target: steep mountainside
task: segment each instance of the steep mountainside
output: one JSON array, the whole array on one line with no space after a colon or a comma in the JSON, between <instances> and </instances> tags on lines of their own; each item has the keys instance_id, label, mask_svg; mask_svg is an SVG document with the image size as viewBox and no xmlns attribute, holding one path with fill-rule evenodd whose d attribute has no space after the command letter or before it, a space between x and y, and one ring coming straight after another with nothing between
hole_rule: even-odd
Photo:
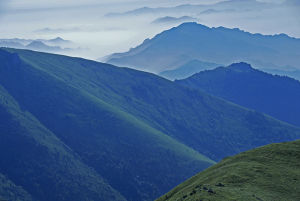
<instances>
[{"instance_id":1,"label":"steep mountainside","mask_svg":"<svg viewBox=\"0 0 300 201\"><path fill-rule=\"evenodd\" d=\"M204 71L194 75L186 79L175 81L178 83L187 86L200 89L209 93L220 97L248 108L254 109L258 111L263 112L283 121L299 126L300 126L300 107L299 103L300 97L300 82L291 78L280 76L275 76L252 68L249 64L242 63L231 64L229 67L222 67L207 71Z\"/></svg>"},{"instance_id":2,"label":"steep mountainside","mask_svg":"<svg viewBox=\"0 0 300 201\"><path fill-rule=\"evenodd\" d=\"M259 146L273 142L279 142L282 140L297 139L299 136L299 129L265 116L260 113L242 108L235 105L209 95L198 90L191 89L178 85L154 75L125 68L120 68L87 60L19 50L18 53L22 59L33 66L37 66L52 75L60 78L69 85L77 89L80 89L98 99L135 117L144 123L170 136L204 154L215 160L219 160L226 156L230 155ZM243 137L241 140L241 133L243 133Z\"/></svg>"},{"instance_id":3,"label":"steep mountainside","mask_svg":"<svg viewBox=\"0 0 300 201\"><path fill-rule=\"evenodd\" d=\"M253 34L237 29L230 29L222 27L214 28L210 28L200 24L194 23L185 23L179 26L163 32L157 35L152 39L147 39L140 45L125 53L112 54L108 61L109 63L121 66L126 66L157 73L167 70L172 70L192 60L197 60L228 65L237 61L243 61L251 63L257 67L272 68L276 65L283 69L287 66L299 67L300 45L300 39L292 38L284 34L276 35L269 35ZM267 64L268 66L262 64Z\"/></svg>"},{"instance_id":4,"label":"steep mountainside","mask_svg":"<svg viewBox=\"0 0 300 201\"><path fill-rule=\"evenodd\" d=\"M9 177L16 185L21 186L37 200L43 200L47 201L56 200L73 200L78 201L87 199L92 200L110 200L123 201L125 200L118 192L114 190L93 170L81 162L81 160L75 152L62 142L50 131L46 128L31 114L26 109L23 104L19 105L13 97L0 85L0 133L1 137L0 146L0 172ZM0 196L10 200L18 200L15 196L20 193L13 194L14 198L6 192ZM0 187L9 185L13 188L13 184L1 179ZM23 198L30 200L28 195L22 193ZM5 67L1 66L0 72L5 74L3 71ZM1 82L7 80L6 79L1 76ZM46 110L42 111L47 115ZM14 76L24 76L18 74ZM29 85L34 83L27 82Z\"/></svg>"},{"instance_id":5,"label":"steep mountainside","mask_svg":"<svg viewBox=\"0 0 300 201\"><path fill-rule=\"evenodd\" d=\"M289 201L296 201L300 200L300 141L296 141L285 143L268 145L263 147L240 154L236 156L230 157L223 160L215 166L211 167L188 180L157 200L158 201L192 201L201 200L206 201L210 200L217 201L229 201L233 200L254 201L260 200L261 201L280 201L284 200Z\"/></svg>"},{"instance_id":6,"label":"steep mountainside","mask_svg":"<svg viewBox=\"0 0 300 201\"><path fill-rule=\"evenodd\" d=\"M280 142L300 138L300 129L253 111L238 106L206 94L198 90L190 89L152 74L82 59L23 50L0 49L0 81L2 101L1 106L1 136L8 138L6 142L3 141L0 172L39 200L74 200L78 192L84 192L78 200L124 200L123 196L129 201L153 200L187 178L213 164L215 160L273 142ZM17 141L21 150L13 149ZM7 157L6 152L10 154L17 157ZM25 153L27 149L32 150L29 154ZM25 183L28 179L33 182ZM42 197L50 194L48 198ZM11 163L6 162L13 159Z\"/></svg>"},{"instance_id":7,"label":"steep mountainside","mask_svg":"<svg viewBox=\"0 0 300 201\"><path fill-rule=\"evenodd\" d=\"M46 64L29 63L29 56L25 62L20 55L1 50L0 83L2 87L1 122L1 156L0 172L8 176L15 183L21 186L39 200L126 200L109 186L112 186L129 200L152 200L197 171L206 168L214 163L214 162L148 125L132 115L123 111L118 107L104 101L90 93L88 88L101 89L85 78L97 70L93 64L99 68L98 74L113 67L88 61L60 56L24 51L24 58L27 52L35 59ZM65 81L66 77L78 82L77 84ZM164 176L169 178L166 183L160 178ZM78 75L82 75L82 79L76 78ZM16 143L20 144L16 150L15 146ZM101 176L105 178L106 182L102 181ZM83 74L86 68L88 73ZM64 70L70 70L67 74ZM181 175L177 179L176 174Z\"/></svg>"}]
</instances>

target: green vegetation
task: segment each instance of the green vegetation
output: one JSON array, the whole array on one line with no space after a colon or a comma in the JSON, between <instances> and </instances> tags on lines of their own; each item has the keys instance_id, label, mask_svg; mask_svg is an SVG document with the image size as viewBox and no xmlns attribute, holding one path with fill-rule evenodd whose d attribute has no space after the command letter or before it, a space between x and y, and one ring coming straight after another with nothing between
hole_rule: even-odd
<instances>
[{"instance_id":1,"label":"green vegetation","mask_svg":"<svg viewBox=\"0 0 300 201\"><path fill-rule=\"evenodd\" d=\"M300 141L277 144L273 144L242 153L235 156L226 158L216 165L211 167L188 180L157 200L158 201L209 201L228 201L232 200L255 201L300 201Z\"/></svg>"},{"instance_id":2,"label":"green vegetation","mask_svg":"<svg viewBox=\"0 0 300 201\"><path fill-rule=\"evenodd\" d=\"M0 135L7 141L1 141L0 172L40 201L61 200L109 200L148 201L153 200L201 170L205 169L224 157L270 143L296 139L300 139L300 129L253 111L246 109L196 90L187 88L152 74L82 59L23 50L0 49L0 98L1 118Z\"/></svg>"}]
</instances>

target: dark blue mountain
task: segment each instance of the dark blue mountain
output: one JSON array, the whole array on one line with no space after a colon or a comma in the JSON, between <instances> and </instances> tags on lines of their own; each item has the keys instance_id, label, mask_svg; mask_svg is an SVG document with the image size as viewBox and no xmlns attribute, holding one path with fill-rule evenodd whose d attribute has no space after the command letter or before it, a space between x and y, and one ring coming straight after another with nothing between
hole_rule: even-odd
<instances>
[{"instance_id":1,"label":"dark blue mountain","mask_svg":"<svg viewBox=\"0 0 300 201\"><path fill-rule=\"evenodd\" d=\"M179 79L183 79L191 76L194 74L204 70L206 70L213 69L222 65L218 64L206 62L205 62L197 60L193 60L173 70L167 70L160 73L158 74L161 76L171 80Z\"/></svg>"},{"instance_id":2,"label":"dark blue mountain","mask_svg":"<svg viewBox=\"0 0 300 201\"><path fill-rule=\"evenodd\" d=\"M249 64L243 63L237 63L226 67L220 67L213 70L209 70L198 73L186 79L176 81L177 83L194 88L200 89L206 92L225 99L248 108L254 109L257 111L265 113L283 121L299 126L300 126L300 106L299 102L300 98L300 81L284 76L272 75L252 68Z\"/></svg>"},{"instance_id":3,"label":"dark blue mountain","mask_svg":"<svg viewBox=\"0 0 300 201\"><path fill-rule=\"evenodd\" d=\"M300 45L300 39L292 38L284 34L276 35L265 35L248 33L239 29L230 29L222 27L214 28L210 28L200 24L194 23L185 23L179 26L163 32L152 39L145 40L142 44L125 53L113 54L108 60L109 63L131 67L152 72L159 73L166 70L172 70L192 60L197 60L228 65L235 62L242 61L248 62L259 68L266 67L270 68L276 65L283 69L287 66L299 67ZM269 66L261 65L268 62Z\"/></svg>"}]
</instances>

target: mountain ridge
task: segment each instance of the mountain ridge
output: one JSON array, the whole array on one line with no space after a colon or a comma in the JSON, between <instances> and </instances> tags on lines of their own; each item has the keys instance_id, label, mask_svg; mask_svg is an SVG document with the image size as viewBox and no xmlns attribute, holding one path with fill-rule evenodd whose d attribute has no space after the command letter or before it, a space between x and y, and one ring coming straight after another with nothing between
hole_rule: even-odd
<instances>
[{"instance_id":1,"label":"mountain ridge","mask_svg":"<svg viewBox=\"0 0 300 201\"><path fill-rule=\"evenodd\" d=\"M282 69L287 65L298 67L298 51L300 48L300 39L289 37L283 34L275 35L271 35L253 34L249 32L243 31L237 28L231 29L222 27L212 28L196 23L183 23L177 27L164 31L153 38L146 40L140 45L127 52L114 54L107 59L107 62L117 65L130 67L155 73L159 73L165 70L171 70L192 60L199 59L197 60L227 65L239 61L245 61L261 68L266 67L261 65L262 62L271 64L270 69L274 63ZM147 61L150 55L152 59Z\"/></svg>"},{"instance_id":2,"label":"mountain ridge","mask_svg":"<svg viewBox=\"0 0 300 201\"><path fill-rule=\"evenodd\" d=\"M286 76L271 75L271 74L252 68L250 64L244 63L237 63L226 67L220 67L213 70L204 71L182 80L176 80L177 83L194 88L198 88L206 92L233 102L248 108L251 108L265 113L292 124L296 126L300 126L300 116L297 115L300 113L300 108L297 103L297 101L300 97L300 81Z\"/></svg>"}]
</instances>

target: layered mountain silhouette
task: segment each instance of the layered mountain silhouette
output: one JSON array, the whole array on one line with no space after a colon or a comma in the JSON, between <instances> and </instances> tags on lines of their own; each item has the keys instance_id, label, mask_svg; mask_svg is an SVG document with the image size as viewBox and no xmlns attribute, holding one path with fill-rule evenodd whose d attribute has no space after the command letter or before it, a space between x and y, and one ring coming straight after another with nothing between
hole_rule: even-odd
<instances>
[{"instance_id":1,"label":"layered mountain silhouette","mask_svg":"<svg viewBox=\"0 0 300 201\"><path fill-rule=\"evenodd\" d=\"M299 200L300 182L299 160L300 158L300 140L292 142L269 145L224 159L216 165L200 173L178 186L168 193L156 201L171 201L180 200L184 201L193 200L209 200L220 201L247 200L251 201L264 200L271 200L276 201L287 200L294 201Z\"/></svg>"},{"instance_id":2,"label":"layered mountain silhouette","mask_svg":"<svg viewBox=\"0 0 300 201\"><path fill-rule=\"evenodd\" d=\"M208 4L182 4L177 6L171 7L144 7L135 9L120 13L110 13L106 14L106 17L132 17L146 15L167 15L165 14L173 15L177 15L178 13L186 15L192 15L190 14L196 15L209 10L221 11L225 9L227 12L230 8L232 10L236 9L241 11L242 10L255 10L273 7L273 6L277 6L271 3L262 2L254 0L227 0L216 3ZM295 5L294 4L289 5Z\"/></svg>"},{"instance_id":3,"label":"layered mountain silhouette","mask_svg":"<svg viewBox=\"0 0 300 201\"><path fill-rule=\"evenodd\" d=\"M49 40L43 39L35 39L37 40L29 39L22 39L18 38L10 39L0 39L0 47L4 47L22 49L26 49L44 52L57 53L61 53L61 52L73 50L73 49L69 47L73 46L73 44L71 41L62 39L61 37L57 37Z\"/></svg>"},{"instance_id":4,"label":"layered mountain silhouette","mask_svg":"<svg viewBox=\"0 0 300 201\"><path fill-rule=\"evenodd\" d=\"M50 201L55 200L140 201L146 201L155 199L186 179L225 157L266 144L298 139L300 138L300 129L253 110L249 110L205 93L199 90L186 87L152 74L82 59L32 51L0 48L0 137L0 172L1 176L0 191L9 183L12 194L2 198L16 200L11 198L15 195L30 200Z\"/></svg>"},{"instance_id":5,"label":"layered mountain silhouette","mask_svg":"<svg viewBox=\"0 0 300 201\"><path fill-rule=\"evenodd\" d=\"M175 81L178 83L187 86L200 89L206 92L225 99L243 106L249 108L268 114L281 120L295 125L300 127L300 107L299 103L300 97L300 81L284 76L278 76L269 74L255 69L246 63L237 63L226 67L222 67L211 70L203 71L185 79Z\"/></svg>"},{"instance_id":6,"label":"layered mountain silhouette","mask_svg":"<svg viewBox=\"0 0 300 201\"><path fill-rule=\"evenodd\" d=\"M294 69L281 70L279 69L260 69L263 71L270 73L274 75L279 75L286 76L296 79L300 81L300 70Z\"/></svg>"},{"instance_id":7,"label":"layered mountain silhouette","mask_svg":"<svg viewBox=\"0 0 300 201\"><path fill-rule=\"evenodd\" d=\"M191 60L185 64L173 70L170 70L164 71L158 74L161 76L171 80L179 79L183 79L191 76L201 71L212 69L213 69L222 65L218 64L206 62L205 62L197 60Z\"/></svg>"},{"instance_id":8,"label":"layered mountain silhouette","mask_svg":"<svg viewBox=\"0 0 300 201\"><path fill-rule=\"evenodd\" d=\"M276 35L269 35L253 34L237 29L231 29L222 27L212 28L196 23L185 23L179 26L163 32L150 39L145 40L142 44L125 53L112 54L108 61L109 63L122 66L126 66L157 73L167 70L172 70L192 60L197 60L228 65L237 61L244 61L250 63L259 68L275 68L275 65L282 69L288 65L297 68L299 63L299 59L300 39L292 38L284 34ZM263 63L268 63L269 66L261 65Z\"/></svg>"},{"instance_id":9,"label":"layered mountain silhouette","mask_svg":"<svg viewBox=\"0 0 300 201\"><path fill-rule=\"evenodd\" d=\"M24 47L27 49L40 51L47 52L56 52L63 51L61 50L63 49L58 46L49 46L44 43L40 41L34 41L32 42L26 46Z\"/></svg>"},{"instance_id":10,"label":"layered mountain silhouette","mask_svg":"<svg viewBox=\"0 0 300 201\"><path fill-rule=\"evenodd\" d=\"M151 23L154 24L177 24L187 22L192 22L197 21L197 19L189 16L176 17L166 16L165 17L161 17L156 19Z\"/></svg>"}]
</instances>

